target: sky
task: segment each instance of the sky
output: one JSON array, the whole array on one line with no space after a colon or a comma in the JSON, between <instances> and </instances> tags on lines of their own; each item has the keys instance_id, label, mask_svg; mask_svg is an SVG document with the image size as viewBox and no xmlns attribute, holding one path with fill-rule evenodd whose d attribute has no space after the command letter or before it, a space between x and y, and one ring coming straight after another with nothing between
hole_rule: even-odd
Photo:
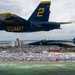
<instances>
[{"instance_id":1,"label":"sky","mask_svg":"<svg viewBox=\"0 0 75 75\"><path fill-rule=\"evenodd\" d=\"M57 39L55 40L62 39L73 39L75 36L75 24L69 24L65 25L61 25L61 28L63 29L57 29L49 31L34 32L28 33L13 33L4 31L0 31L0 41L5 40L16 40L14 39L19 38L21 40L40 40L42 39L53 40ZM9 12L11 12L27 20L32 13L36 8L41 1L42 0L0 0L0 13ZM60 22L75 21L75 0L51 0L51 12L50 16L49 21Z\"/></svg>"}]
</instances>

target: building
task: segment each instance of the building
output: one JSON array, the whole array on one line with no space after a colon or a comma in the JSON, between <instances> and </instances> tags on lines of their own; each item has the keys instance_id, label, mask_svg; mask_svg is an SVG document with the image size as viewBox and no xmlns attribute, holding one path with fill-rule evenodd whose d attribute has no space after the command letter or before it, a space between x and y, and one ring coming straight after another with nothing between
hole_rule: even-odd
<instances>
[{"instance_id":1,"label":"building","mask_svg":"<svg viewBox=\"0 0 75 75\"><path fill-rule=\"evenodd\" d=\"M20 41L17 37L16 41L0 41L0 47L9 47L7 46L14 47L21 47L23 43L24 42Z\"/></svg>"}]
</instances>

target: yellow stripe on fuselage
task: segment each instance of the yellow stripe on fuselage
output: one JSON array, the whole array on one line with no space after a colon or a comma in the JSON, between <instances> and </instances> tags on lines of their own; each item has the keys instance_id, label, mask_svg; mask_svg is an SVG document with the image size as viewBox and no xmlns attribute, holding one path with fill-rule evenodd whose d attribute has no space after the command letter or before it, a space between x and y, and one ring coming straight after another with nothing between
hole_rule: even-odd
<instances>
[{"instance_id":1,"label":"yellow stripe on fuselage","mask_svg":"<svg viewBox=\"0 0 75 75\"><path fill-rule=\"evenodd\" d=\"M51 4L51 1L43 1L39 4Z\"/></svg>"}]
</instances>

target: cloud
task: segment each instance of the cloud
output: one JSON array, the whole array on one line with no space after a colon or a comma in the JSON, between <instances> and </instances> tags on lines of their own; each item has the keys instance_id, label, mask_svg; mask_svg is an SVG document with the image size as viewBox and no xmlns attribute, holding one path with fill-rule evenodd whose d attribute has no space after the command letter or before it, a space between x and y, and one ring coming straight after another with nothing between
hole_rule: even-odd
<instances>
[{"instance_id":1,"label":"cloud","mask_svg":"<svg viewBox=\"0 0 75 75\"><path fill-rule=\"evenodd\" d=\"M75 11L74 6L75 8L75 3L74 5L75 1L73 0L64 0L66 1L60 0L52 0L52 7L51 5L52 15L51 13L52 17L52 20L58 21L56 20L61 21L65 21L74 19L71 17L75 16L75 12L74 14Z\"/></svg>"},{"instance_id":2,"label":"cloud","mask_svg":"<svg viewBox=\"0 0 75 75\"><path fill-rule=\"evenodd\" d=\"M73 38L75 35L75 25L73 24L71 25L62 25L61 28L63 29L59 30L54 30L47 32L45 32L41 31L43 32L28 33L10 33L3 31L0 32L0 40L9 40L7 39L13 40L18 37L19 38L24 40L28 39L27 40L44 39L59 39L63 38L61 39L69 38ZM25 19L28 19L29 17L35 9L40 2L42 0L1 0L0 3L0 13L5 12L11 12L16 14L20 16ZM55 21L59 22L66 21L71 21L71 20L75 21L75 0L64 0L66 1L60 0L52 0L51 9L50 8L51 12L51 13L49 21Z\"/></svg>"}]
</instances>

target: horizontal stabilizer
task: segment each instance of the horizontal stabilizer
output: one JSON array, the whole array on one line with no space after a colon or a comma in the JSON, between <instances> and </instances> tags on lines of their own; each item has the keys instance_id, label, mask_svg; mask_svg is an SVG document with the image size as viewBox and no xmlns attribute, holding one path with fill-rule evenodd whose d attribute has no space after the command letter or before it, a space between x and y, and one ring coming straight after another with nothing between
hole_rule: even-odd
<instances>
[{"instance_id":1,"label":"horizontal stabilizer","mask_svg":"<svg viewBox=\"0 0 75 75\"><path fill-rule=\"evenodd\" d=\"M75 21L72 21L68 22L59 22L59 24L68 24L75 23Z\"/></svg>"},{"instance_id":2,"label":"horizontal stabilizer","mask_svg":"<svg viewBox=\"0 0 75 75\"><path fill-rule=\"evenodd\" d=\"M59 22L59 24L71 24L73 22Z\"/></svg>"}]
</instances>

